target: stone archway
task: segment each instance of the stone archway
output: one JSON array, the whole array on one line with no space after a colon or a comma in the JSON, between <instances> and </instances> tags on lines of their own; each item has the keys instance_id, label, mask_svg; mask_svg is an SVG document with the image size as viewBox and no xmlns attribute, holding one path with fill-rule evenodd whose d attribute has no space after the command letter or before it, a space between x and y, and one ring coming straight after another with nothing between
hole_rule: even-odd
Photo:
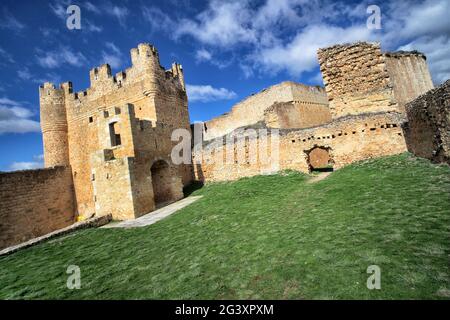
<instances>
[{"instance_id":1,"label":"stone archway","mask_svg":"<svg viewBox=\"0 0 450 320\"><path fill-rule=\"evenodd\" d=\"M176 200L173 190L172 176L170 168L166 161L162 160L158 160L153 164L151 168L151 172L153 191L155 206L158 207L173 201Z\"/></svg>"},{"instance_id":2,"label":"stone archway","mask_svg":"<svg viewBox=\"0 0 450 320\"><path fill-rule=\"evenodd\" d=\"M322 171L326 172L329 171L333 171L333 161L330 152L330 148L327 148L319 146L315 146L315 147L308 151L306 151L307 156L307 160L310 171Z\"/></svg>"}]
</instances>

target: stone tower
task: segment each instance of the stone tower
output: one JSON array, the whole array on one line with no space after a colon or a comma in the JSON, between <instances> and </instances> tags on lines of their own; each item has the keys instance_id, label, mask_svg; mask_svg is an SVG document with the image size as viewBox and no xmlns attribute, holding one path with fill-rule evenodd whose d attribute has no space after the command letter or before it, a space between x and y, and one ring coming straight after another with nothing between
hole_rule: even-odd
<instances>
[{"instance_id":1,"label":"stone tower","mask_svg":"<svg viewBox=\"0 0 450 320\"><path fill-rule=\"evenodd\" d=\"M40 110L41 126L43 137L44 151L45 167L64 166L69 164L68 132L68 128L65 103L65 95L63 87L57 89L52 83L46 83L39 89L40 97Z\"/></svg>"}]
</instances>

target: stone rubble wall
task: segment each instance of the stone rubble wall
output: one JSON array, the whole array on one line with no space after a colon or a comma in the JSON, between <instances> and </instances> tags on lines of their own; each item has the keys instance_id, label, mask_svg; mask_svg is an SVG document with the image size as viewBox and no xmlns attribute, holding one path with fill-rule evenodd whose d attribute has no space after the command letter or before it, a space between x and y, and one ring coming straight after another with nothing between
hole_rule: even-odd
<instances>
[{"instance_id":1,"label":"stone rubble wall","mask_svg":"<svg viewBox=\"0 0 450 320\"><path fill-rule=\"evenodd\" d=\"M450 80L448 80L438 88L429 91L406 105L406 109L408 121L404 127L406 140L409 151L418 156L429 159L435 162L445 162L450 164Z\"/></svg>"},{"instance_id":2,"label":"stone rubble wall","mask_svg":"<svg viewBox=\"0 0 450 320\"><path fill-rule=\"evenodd\" d=\"M322 75L329 101L329 105L333 118L338 118L343 116L369 112L396 111L398 106L394 99L393 92L386 66L385 59L378 43L374 43L359 42L354 44L344 45L340 45L318 50L318 56Z\"/></svg>"}]
</instances>

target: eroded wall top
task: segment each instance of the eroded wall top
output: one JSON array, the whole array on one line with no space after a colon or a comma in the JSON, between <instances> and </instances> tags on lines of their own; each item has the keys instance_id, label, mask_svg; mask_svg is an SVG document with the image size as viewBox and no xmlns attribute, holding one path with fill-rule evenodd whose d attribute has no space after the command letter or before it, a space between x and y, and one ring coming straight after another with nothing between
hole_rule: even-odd
<instances>
[{"instance_id":1,"label":"eroded wall top","mask_svg":"<svg viewBox=\"0 0 450 320\"><path fill-rule=\"evenodd\" d=\"M348 44L338 45L323 49L318 49L318 56L323 79L330 104L330 109L334 119L343 116L370 112L393 111L397 111L397 105L393 96L393 92L386 66L384 57L381 51L379 43L358 42L353 44Z\"/></svg>"},{"instance_id":2,"label":"eroded wall top","mask_svg":"<svg viewBox=\"0 0 450 320\"><path fill-rule=\"evenodd\" d=\"M288 81L270 87L260 92L245 99L232 107L230 112L221 116L205 122L203 136L205 140L210 140L224 135L238 128L255 124L264 120L265 111L276 102L288 102L303 103L313 105L318 105L327 107L328 103L324 89L317 86L310 86Z\"/></svg>"}]
</instances>

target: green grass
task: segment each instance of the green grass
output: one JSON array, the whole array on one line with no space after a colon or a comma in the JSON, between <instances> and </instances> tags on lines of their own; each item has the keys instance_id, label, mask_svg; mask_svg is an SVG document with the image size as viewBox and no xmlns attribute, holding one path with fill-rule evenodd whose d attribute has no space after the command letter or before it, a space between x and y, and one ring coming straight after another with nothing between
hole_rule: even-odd
<instances>
[{"instance_id":1,"label":"green grass","mask_svg":"<svg viewBox=\"0 0 450 320\"><path fill-rule=\"evenodd\" d=\"M194 195L204 195L202 199L155 225L136 229L92 229L79 232L0 258L0 298L13 299L59 298L66 299L427 299L448 299L450 295L450 167L443 165L434 165L406 154L357 163L332 173L327 179L311 184L306 183L310 176L294 172L285 172L278 175L247 178L234 182L212 184L195 191ZM81 267L82 290L68 290L66 269L70 264ZM366 286L368 265L378 265L381 269L381 290L368 290Z\"/></svg>"}]
</instances>

